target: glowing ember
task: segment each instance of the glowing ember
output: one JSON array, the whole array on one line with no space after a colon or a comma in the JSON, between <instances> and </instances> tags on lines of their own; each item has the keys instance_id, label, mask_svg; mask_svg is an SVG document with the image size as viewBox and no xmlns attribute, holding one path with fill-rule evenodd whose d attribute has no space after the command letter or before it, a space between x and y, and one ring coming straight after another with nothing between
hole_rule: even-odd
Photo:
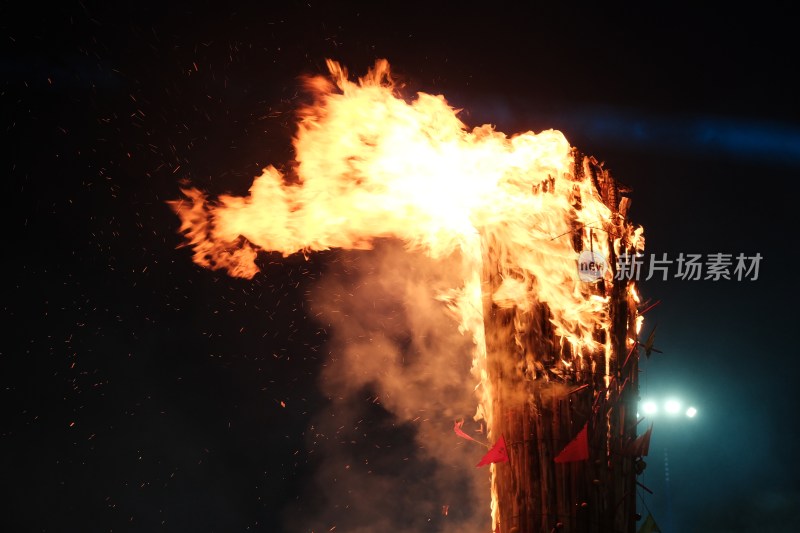
<instances>
[{"instance_id":1,"label":"glowing ember","mask_svg":"<svg viewBox=\"0 0 800 533\"><path fill-rule=\"evenodd\" d=\"M408 248L435 258L460 257L463 283L438 295L455 313L462 332L474 339L473 373L478 382L476 420L486 421L489 440L493 442L493 392L487 370L481 281L485 250L488 246L499 263L502 282L490 297L498 307L528 310L537 302L548 306L555 335L565 344L563 367L589 365L584 355L605 351L607 381L610 340L598 344L596 332L610 329L607 297L579 278L573 234L581 235L583 246L609 259L619 253L596 235L621 225L599 196L587 173L575 176L575 152L561 133L553 130L508 136L486 125L469 130L442 96L420 93L410 102L401 97L392 82L388 63L380 60L366 76L353 83L339 63L328 61L331 78L313 77L306 83L314 98L313 104L301 110L296 139L296 175L286 176L270 165L253 183L248 197L222 196L212 203L199 189L184 189L185 199L171 202L200 266L226 270L233 276L250 278L259 271L255 261L259 251L276 251L286 255L336 248L368 250L379 237L401 239ZM641 229L624 236L637 247L643 246ZM493 484L492 517L497 524L495 488ZM613 273L607 269L602 280L610 287ZM577 161L578 168L589 163Z\"/></svg>"}]
</instances>

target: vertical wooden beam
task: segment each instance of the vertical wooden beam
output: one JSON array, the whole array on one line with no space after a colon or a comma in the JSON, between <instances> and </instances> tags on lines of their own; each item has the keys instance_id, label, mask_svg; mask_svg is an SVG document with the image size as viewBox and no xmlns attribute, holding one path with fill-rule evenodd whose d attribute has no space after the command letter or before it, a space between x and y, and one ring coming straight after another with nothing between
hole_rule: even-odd
<instances>
[{"instance_id":1,"label":"vertical wooden beam","mask_svg":"<svg viewBox=\"0 0 800 533\"><path fill-rule=\"evenodd\" d=\"M610 339L601 331L597 331L597 341L611 346L610 385L605 384L605 354L573 354L586 362L558 381L546 373L556 367L561 357L560 344L551 326L549 308L540 302L527 312L497 307L491 297L503 281L497 249L488 235L482 241L483 266L483 298L488 368L494 393L493 436L504 435L510 461L496 465L496 484L499 508L499 531L503 533L635 533L635 478L633 459L620 453L624 444L636 436L636 404L638 392L638 353L622 366L630 348L627 338L635 338L636 307L628 292L628 282L598 283L595 289L598 294L609 297ZM579 180L588 173L599 195L615 216L597 236L606 239L613 254L607 260L612 268L617 264L612 240L627 233L623 230L629 199L621 197L619 187L602 165L575 152L573 175ZM553 458L588 422L589 426L590 460L557 465ZM580 251L580 233L573 237L576 257Z\"/></svg>"}]
</instances>

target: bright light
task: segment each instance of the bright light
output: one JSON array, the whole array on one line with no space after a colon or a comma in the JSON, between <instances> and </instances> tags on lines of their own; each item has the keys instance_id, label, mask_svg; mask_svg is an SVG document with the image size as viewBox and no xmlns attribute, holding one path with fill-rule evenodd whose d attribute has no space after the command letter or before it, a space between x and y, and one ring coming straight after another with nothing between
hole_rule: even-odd
<instances>
[{"instance_id":1,"label":"bright light","mask_svg":"<svg viewBox=\"0 0 800 533\"><path fill-rule=\"evenodd\" d=\"M681 405L679 401L674 399L670 399L665 402L665 408L666 412L672 415L677 414L681 409Z\"/></svg>"},{"instance_id":2,"label":"bright light","mask_svg":"<svg viewBox=\"0 0 800 533\"><path fill-rule=\"evenodd\" d=\"M642 399L639 405L639 410L641 414L651 417L657 417L660 412L670 417L680 416L683 412L687 418L693 418L697 415L698 411L695 407L690 405L685 407L681 400L674 397L665 400L661 398L649 399ZM636 414L637 418L641 417L638 411Z\"/></svg>"},{"instance_id":3,"label":"bright light","mask_svg":"<svg viewBox=\"0 0 800 533\"><path fill-rule=\"evenodd\" d=\"M656 413L658 409L656 403L652 401L647 401L643 404L642 409L645 414L649 414L651 415Z\"/></svg>"}]
</instances>

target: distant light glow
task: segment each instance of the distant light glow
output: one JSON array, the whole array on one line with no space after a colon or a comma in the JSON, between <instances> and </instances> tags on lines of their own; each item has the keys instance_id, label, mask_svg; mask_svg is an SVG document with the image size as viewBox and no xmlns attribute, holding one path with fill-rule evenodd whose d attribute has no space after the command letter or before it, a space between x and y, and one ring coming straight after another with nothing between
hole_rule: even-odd
<instances>
[{"instance_id":1,"label":"distant light glow","mask_svg":"<svg viewBox=\"0 0 800 533\"><path fill-rule=\"evenodd\" d=\"M642 398L636 415L637 419L643 416L658 418L659 413L663 413L662 416L674 417L679 416L683 413L687 418L694 418L698 413L697 408L691 405L684 407L684 403L678 398L673 397L665 399L661 398L647 399Z\"/></svg>"},{"instance_id":2,"label":"distant light glow","mask_svg":"<svg viewBox=\"0 0 800 533\"><path fill-rule=\"evenodd\" d=\"M665 408L666 412L672 415L679 413L681 409L681 405L679 401L675 399L670 399L665 402Z\"/></svg>"},{"instance_id":3,"label":"distant light glow","mask_svg":"<svg viewBox=\"0 0 800 533\"><path fill-rule=\"evenodd\" d=\"M645 414L651 414L649 415L655 414L658 410L657 405L655 402L651 401L647 401L643 403L642 409Z\"/></svg>"}]
</instances>

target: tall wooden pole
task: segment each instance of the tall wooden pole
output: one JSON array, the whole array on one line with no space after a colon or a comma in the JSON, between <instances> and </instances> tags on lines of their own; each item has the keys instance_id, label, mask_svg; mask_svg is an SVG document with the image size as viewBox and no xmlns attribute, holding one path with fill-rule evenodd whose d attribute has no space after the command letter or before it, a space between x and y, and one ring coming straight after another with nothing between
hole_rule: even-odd
<instances>
[{"instance_id":1,"label":"tall wooden pole","mask_svg":"<svg viewBox=\"0 0 800 533\"><path fill-rule=\"evenodd\" d=\"M624 454L623 449L636 435L636 403L638 399L638 353L632 353L626 338L635 339L636 306L628 290L629 281L599 282L592 287L595 293L609 298L610 331L597 331L596 341L610 347L609 372L606 376L606 353L566 354L553 330L548 307L539 302L526 312L498 307L491 297L502 281L496 247L489 236L482 241L483 265L483 295L488 368L494 394L493 435L504 435L510 462L495 465L498 501L499 531L505 533L633 533L635 529L635 483L634 458ZM576 153L573 174L577 180L586 176L593 181L598 194L614 215L601 231L593 233L599 239L607 239L613 254L613 238L622 236L622 249L627 251L625 222L629 200L621 196L619 186L597 162ZM588 423L589 460L559 464L553 459ZM573 241L576 260L581 249L580 228L576 226ZM568 369L560 362L565 356L581 362ZM606 259L613 271L618 260L613 256Z\"/></svg>"}]
</instances>

